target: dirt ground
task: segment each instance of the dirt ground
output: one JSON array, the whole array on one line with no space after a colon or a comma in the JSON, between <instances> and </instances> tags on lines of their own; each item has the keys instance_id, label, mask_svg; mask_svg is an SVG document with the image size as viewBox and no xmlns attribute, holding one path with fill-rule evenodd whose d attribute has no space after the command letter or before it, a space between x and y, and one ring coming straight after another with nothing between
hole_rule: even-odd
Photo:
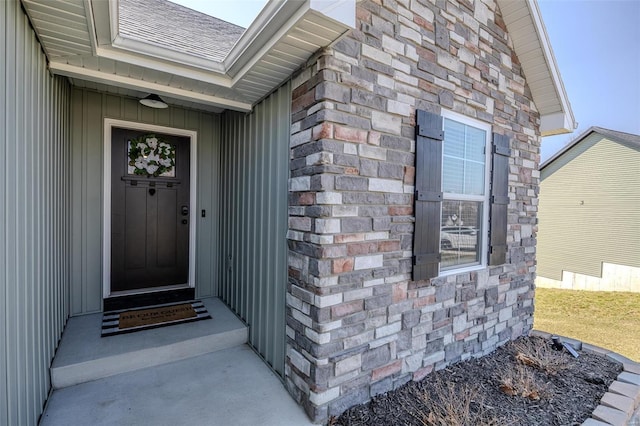
<instances>
[{"instance_id":1,"label":"dirt ground","mask_svg":"<svg viewBox=\"0 0 640 426\"><path fill-rule=\"evenodd\" d=\"M377 425L538 425L579 425L590 416L602 397L621 370L621 365L601 356L579 352L579 358L574 358L567 350L558 351L553 349L551 341L536 337L524 337L508 343L486 356L459 363L431 374L419 382L410 382L394 391L374 397L369 403L353 407L337 418L333 418L329 424L336 426Z\"/></svg>"}]
</instances>

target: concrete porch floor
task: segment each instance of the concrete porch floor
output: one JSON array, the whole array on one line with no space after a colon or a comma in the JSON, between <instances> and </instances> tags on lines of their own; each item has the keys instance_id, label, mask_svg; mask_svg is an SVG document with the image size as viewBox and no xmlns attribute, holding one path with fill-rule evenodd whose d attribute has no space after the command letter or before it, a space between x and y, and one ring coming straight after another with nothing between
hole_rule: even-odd
<instances>
[{"instance_id":1,"label":"concrete porch floor","mask_svg":"<svg viewBox=\"0 0 640 426\"><path fill-rule=\"evenodd\" d=\"M63 425L279 425L311 425L310 420L287 392L280 379L246 343L246 332L241 340L230 336L230 332L237 333L245 326L217 299L204 299L205 304L214 319L117 336L99 338L101 314L72 318L65 332L52 369L58 368L58 385L50 397L40 422L42 426ZM207 329L220 331L221 345L215 345L216 333L206 333ZM181 346L189 348L188 355Z\"/></svg>"}]
</instances>

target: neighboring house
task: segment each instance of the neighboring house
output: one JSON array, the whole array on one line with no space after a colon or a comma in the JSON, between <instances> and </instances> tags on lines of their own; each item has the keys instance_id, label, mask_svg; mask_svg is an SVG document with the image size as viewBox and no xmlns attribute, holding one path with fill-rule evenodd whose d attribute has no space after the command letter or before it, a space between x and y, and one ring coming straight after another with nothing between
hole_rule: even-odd
<instances>
[{"instance_id":1,"label":"neighboring house","mask_svg":"<svg viewBox=\"0 0 640 426\"><path fill-rule=\"evenodd\" d=\"M592 127L540 166L540 185L537 286L543 287L588 290L640 292L640 136L596 127Z\"/></svg>"},{"instance_id":2,"label":"neighboring house","mask_svg":"<svg viewBox=\"0 0 640 426\"><path fill-rule=\"evenodd\" d=\"M0 154L3 183L0 187L0 300L3 318L0 330L0 424L35 424L50 387L48 368L68 317L96 312L142 293L152 298L219 297L250 325L250 343L282 378L293 396L316 422L454 362L485 354L530 330L533 322L539 150L542 135L573 131L575 124L536 1L493 0L295 1L270 2L247 30L161 0L27 0L0 2ZM138 177L129 165L127 142L148 134L157 134L177 146L176 168L159 177ZM137 102L151 92L172 105L166 109L151 109ZM145 264L139 252L153 252L158 264ZM137 281L136 268L155 279ZM159 204L166 215L148 216ZM442 247L443 236L457 239Z\"/></svg>"}]
</instances>

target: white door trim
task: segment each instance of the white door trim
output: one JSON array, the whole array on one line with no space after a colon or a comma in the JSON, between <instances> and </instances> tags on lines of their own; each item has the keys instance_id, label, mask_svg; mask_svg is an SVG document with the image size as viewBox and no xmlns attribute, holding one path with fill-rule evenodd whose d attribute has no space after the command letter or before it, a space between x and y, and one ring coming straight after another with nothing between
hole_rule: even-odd
<instances>
[{"instance_id":1,"label":"white door trim","mask_svg":"<svg viewBox=\"0 0 640 426\"><path fill-rule=\"evenodd\" d=\"M190 138L190 203L189 226L189 262L188 287L195 288L196 231L196 216L197 162L197 132L195 131L148 124L115 119L105 118L104 122L103 165L103 261L102 265L103 297L109 297L111 293L110 283L111 245L111 145L112 127L155 132ZM135 293L145 293L149 291L144 289ZM155 291L159 289L151 289Z\"/></svg>"}]
</instances>

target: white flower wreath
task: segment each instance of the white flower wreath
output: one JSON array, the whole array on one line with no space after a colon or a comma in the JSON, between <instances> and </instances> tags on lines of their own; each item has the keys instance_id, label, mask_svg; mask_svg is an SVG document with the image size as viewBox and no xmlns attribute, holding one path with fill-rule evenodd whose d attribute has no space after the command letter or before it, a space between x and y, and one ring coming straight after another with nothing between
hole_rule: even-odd
<instances>
[{"instance_id":1,"label":"white flower wreath","mask_svg":"<svg viewBox=\"0 0 640 426\"><path fill-rule=\"evenodd\" d=\"M129 173L139 175L150 177L157 177L163 175L171 175L175 166L175 146L168 143L151 134L129 140Z\"/></svg>"}]
</instances>

